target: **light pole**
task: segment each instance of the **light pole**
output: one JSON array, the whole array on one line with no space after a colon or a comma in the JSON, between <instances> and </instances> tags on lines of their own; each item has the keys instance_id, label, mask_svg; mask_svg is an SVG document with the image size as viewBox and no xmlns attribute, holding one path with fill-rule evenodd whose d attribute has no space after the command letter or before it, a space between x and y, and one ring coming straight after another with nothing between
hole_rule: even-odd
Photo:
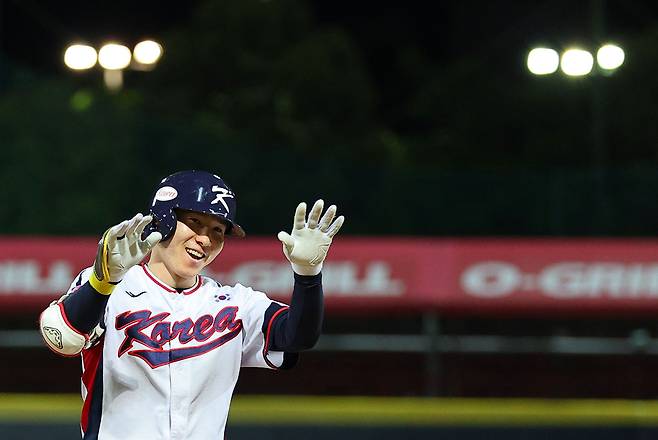
<instances>
[{"instance_id":1,"label":"light pole","mask_svg":"<svg viewBox=\"0 0 658 440\"><path fill-rule=\"evenodd\" d=\"M562 73L571 77L587 77L590 95L589 148L589 154L592 167L592 181L595 192L591 225L594 232L603 231L610 217L606 186L606 166L608 159L606 102L606 91L603 83L624 64L625 58L624 50L619 46L611 43L603 44L605 37L605 0L590 0L590 37L592 44L599 47L595 54L581 47L573 47L563 51L559 59L559 67ZM528 53L527 62L528 69L533 75L544 76L551 75L558 71L558 52L551 48L542 47L533 49Z\"/></svg>"},{"instance_id":2,"label":"light pole","mask_svg":"<svg viewBox=\"0 0 658 440\"><path fill-rule=\"evenodd\" d=\"M610 211L607 203L606 178L606 165L608 153L607 141L606 106L606 91L602 83L603 75L597 75L592 78L591 89L591 157L593 166L596 204L593 219L593 228L603 230L610 217ZM600 44L605 34L605 0L590 0L591 36L593 41ZM605 54L606 48L613 45L607 45L601 47L597 53ZM602 65L597 55L597 62ZM623 53L621 47L617 49Z\"/></svg>"}]
</instances>

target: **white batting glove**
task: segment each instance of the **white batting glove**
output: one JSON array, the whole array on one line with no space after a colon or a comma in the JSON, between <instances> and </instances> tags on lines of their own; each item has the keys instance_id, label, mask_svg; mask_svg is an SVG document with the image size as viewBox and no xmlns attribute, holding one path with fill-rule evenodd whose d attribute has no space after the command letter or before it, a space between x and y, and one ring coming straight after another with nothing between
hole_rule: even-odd
<instances>
[{"instance_id":1,"label":"white batting glove","mask_svg":"<svg viewBox=\"0 0 658 440\"><path fill-rule=\"evenodd\" d=\"M344 216L340 216L333 222L337 209L335 205L331 205L320 220L324 205L324 201L320 199L313 206L306 221L306 203L302 202L297 207L295 212L293 229L291 234L282 231L278 233L278 238L283 244L283 252L292 265L294 272L300 275L316 275L320 272L333 238L339 231L344 221Z\"/></svg>"},{"instance_id":2,"label":"white batting glove","mask_svg":"<svg viewBox=\"0 0 658 440\"><path fill-rule=\"evenodd\" d=\"M126 272L133 266L141 262L154 246L161 240L162 236L159 232L153 232L143 241L141 235L145 228L151 221L153 217L137 214L132 218L110 228L105 232L99 243L98 250L92 273L90 277L90 283L94 289L103 294L110 295L116 284L121 281Z\"/></svg>"}]
</instances>

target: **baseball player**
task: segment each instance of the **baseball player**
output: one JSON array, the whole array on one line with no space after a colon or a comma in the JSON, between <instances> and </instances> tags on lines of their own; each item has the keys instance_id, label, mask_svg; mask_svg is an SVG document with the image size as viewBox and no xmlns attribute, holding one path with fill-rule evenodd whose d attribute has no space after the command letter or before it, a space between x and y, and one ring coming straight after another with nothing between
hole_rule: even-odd
<instances>
[{"instance_id":1,"label":"baseball player","mask_svg":"<svg viewBox=\"0 0 658 440\"><path fill-rule=\"evenodd\" d=\"M236 222L236 195L218 175L200 171L182 171L164 178L155 192L148 216L139 214L108 229L102 236L94 264L80 273L64 296L47 307L40 316L40 331L48 347L62 356L82 356L82 396L84 401L81 418L82 439L122 440L133 439L222 439L231 398L241 367L290 368L295 364L298 352L313 347L319 336L323 312L321 269L332 239L343 224L343 215L335 219L336 207L331 205L322 216L324 202L318 199L306 217L306 204L300 203L295 212L292 233L279 232L284 254L292 265L294 284L290 306L270 300L265 294L239 284L229 287L199 273L221 253L226 235L245 237L245 231ZM140 264L149 253L148 263Z\"/></svg>"}]
</instances>

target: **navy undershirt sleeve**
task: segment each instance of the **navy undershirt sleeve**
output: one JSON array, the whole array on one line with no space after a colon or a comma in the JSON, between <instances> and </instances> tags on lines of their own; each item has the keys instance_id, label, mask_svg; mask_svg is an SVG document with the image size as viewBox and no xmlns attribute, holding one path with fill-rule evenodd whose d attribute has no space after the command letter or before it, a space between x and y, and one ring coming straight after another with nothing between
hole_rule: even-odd
<instances>
[{"instance_id":1,"label":"navy undershirt sleeve","mask_svg":"<svg viewBox=\"0 0 658 440\"><path fill-rule=\"evenodd\" d=\"M104 295L98 292L87 282L80 286L80 288L64 299L63 305L66 316L70 324L77 330L83 333L87 334L102 321L103 316L106 305L110 295Z\"/></svg>"},{"instance_id":2,"label":"navy undershirt sleeve","mask_svg":"<svg viewBox=\"0 0 658 440\"><path fill-rule=\"evenodd\" d=\"M275 351L296 352L312 348L317 342L320 336L324 312L322 282L321 274L310 276L305 276L294 274L294 286L289 309L279 314L275 317L270 329L270 343L269 350ZM281 307L274 303L266 313L272 315ZM264 320L267 324L269 319Z\"/></svg>"}]
</instances>

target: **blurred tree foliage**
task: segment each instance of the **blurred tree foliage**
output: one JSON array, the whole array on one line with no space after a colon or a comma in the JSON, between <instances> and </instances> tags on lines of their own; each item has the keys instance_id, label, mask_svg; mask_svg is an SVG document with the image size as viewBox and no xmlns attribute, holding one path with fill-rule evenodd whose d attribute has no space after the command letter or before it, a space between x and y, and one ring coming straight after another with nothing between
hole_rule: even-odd
<instances>
[{"instance_id":1,"label":"blurred tree foliage","mask_svg":"<svg viewBox=\"0 0 658 440\"><path fill-rule=\"evenodd\" d=\"M230 0L201 2L189 22L165 36L165 56L153 72L126 72L125 89L114 95L103 90L98 75L48 78L12 66L0 95L0 121L2 234L96 234L119 220L147 208L153 188L162 177L176 170L198 168L219 172L239 194L239 218L249 233L270 234L287 227L296 202L321 197L336 204L348 216L346 234L444 235L653 235L658 214L653 202L658 178L654 100L658 86L658 56L653 49L658 32L640 35L626 44L634 55L617 76L589 79L533 78L523 73L522 58L501 61L520 65L516 77L490 67L496 48L443 65L416 48L403 45L391 50L390 66L373 66L363 48L342 27L318 26L307 4L294 0L261 1ZM605 146L592 142L592 89L605 80ZM383 39L393 41L394 28Z\"/></svg>"}]
</instances>

